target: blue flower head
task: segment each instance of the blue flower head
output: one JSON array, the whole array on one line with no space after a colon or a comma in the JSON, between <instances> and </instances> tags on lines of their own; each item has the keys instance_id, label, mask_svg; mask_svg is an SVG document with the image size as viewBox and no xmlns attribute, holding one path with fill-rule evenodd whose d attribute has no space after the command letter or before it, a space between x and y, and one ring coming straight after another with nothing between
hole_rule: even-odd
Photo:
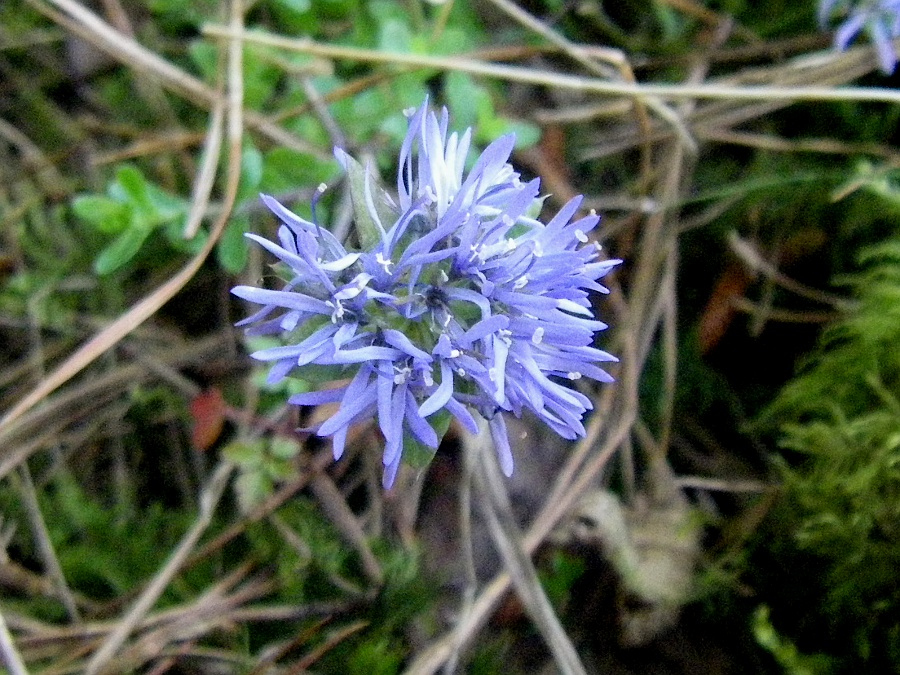
<instances>
[{"instance_id":1,"label":"blue flower head","mask_svg":"<svg viewBox=\"0 0 900 675\"><path fill-rule=\"evenodd\" d=\"M844 51L860 32L865 30L876 47L881 70L886 74L892 74L897 64L897 55L893 45L893 40L900 36L900 0L820 0L819 11L819 23L824 29L833 15L838 14L844 16L844 20L836 30L834 38L834 47L840 51Z\"/></svg>"},{"instance_id":2,"label":"blue flower head","mask_svg":"<svg viewBox=\"0 0 900 675\"><path fill-rule=\"evenodd\" d=\"M337 412L318 427L318 436L332 436L335 459L341 457L350 425L375 418L384 437L384 486L391 487L405 450L414 446L435 450L452 417L472 433L478 432L475 414L487 420L504 473L511 475L513 461L503 413L519 416L526 409L565 439L584 436L583 415L593 407L588 397L566 385L583 377L603 382L613 379L599 365L617 359L593 345L595 333L607 327L592 314L589 293L609 291L597 282L621 261L600 259L599 248L589 237L599 220L597 215L578 216L581 197L571 200L546 225L529 215L538 198L539 179L523 182L508 161L515 143L511 134L490 143L468 172L464 171L472 133L448 133L448 112L433 113L427 103L409 114L409 129L400 151L396 200L377 184L371 173L339 149L334 153L348 174L360 250L350 251L328 231L300 217L267 195L261 199L281 221L278 244L253 234L247 235L286 265L290 278L280 291L238 285L232 293L263 308L240 323L253 335L279 335L284 345L252 353L253 358L273 363L268 380L274 383L307 365L325 366L343 386L290 397L289 403L305 406L341 402Z\"/></svg>"}]
</instances>

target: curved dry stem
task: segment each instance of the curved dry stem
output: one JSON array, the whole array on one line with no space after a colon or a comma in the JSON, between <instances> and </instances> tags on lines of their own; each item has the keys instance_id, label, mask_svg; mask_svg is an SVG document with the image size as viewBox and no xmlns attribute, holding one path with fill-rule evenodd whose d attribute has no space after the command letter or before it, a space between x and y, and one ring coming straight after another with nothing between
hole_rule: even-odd
<instances>
[{"instance_id":1,"label":"curved dry stem","mask_svg":"<svg viewBox=\"0 0 900 675\"><path fill-rule=\"evenodd\" d=\"M9 429L21 416L111 348L156 312L190 281L212 251L228 222L236 199L239 182L244 122L242 106L243 96L242 41L235 39L230 41L228 65L228 96L227 100L229 153L226 174L226 186L222 210L211 229L210 235L201 250L183 269L82 346L0 419L0 434ZM230 28L238 32L242 24L233 20ZM70 0L53 0L68 6ZM86 11L75 3L77 9L69 8L73 11ZM143 55L141 48L135 53Z\"/></svg>"},{"instance_id":2,"label":"curved dry stem","mask_svg":"<svg viewBox=\"0 0 900 675\"><path fill-rule=\"evenodd\" d=\"M874 87L840 87L736 86L724 84L681 85L677 84L634 84L614 82L529 68L484 62L462 57L443 57L387 52L324 44L304 39L292 39L257 30L236 32L224 26L210 24L203 27L204 34L225 39L236 38L249 43L264 45L330 58L409 66L417 68L464 72L504 80L606 95L643 99L682 99L783 102L814 101L862 101L900 103L900 90ZM842 57L866 55L872 60L870 50L855 49L842 54L823 53L820 58L822 66L831 67L839 63ZM876 67L873 61L869 69Z\"/></svg>"}]
</instances>

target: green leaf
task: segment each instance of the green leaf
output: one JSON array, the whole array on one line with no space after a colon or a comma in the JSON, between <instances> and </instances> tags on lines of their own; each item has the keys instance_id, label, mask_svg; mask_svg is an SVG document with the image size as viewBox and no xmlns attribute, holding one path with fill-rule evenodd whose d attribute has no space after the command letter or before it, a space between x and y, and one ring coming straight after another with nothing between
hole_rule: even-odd
<instances>
[{"instance_id":1,"label":"green leaf","mask_svg":"<svg viewBox=\"0 0 900 675\"><path fill-rule=\"evenodd\" d=\"M221 451L223 456L229 461L241 467L255 467L260 464L264 449L263 440L251 441L234 441L226 445Z\"/></svg>"},{"instance_id":2,"label":"green leaf","mask_svg":"<svg viewBox=\"0 0 900 675\"><path fill-rule=\"evenodd\" d=\"M98 195L80 195L73 200L72 209L77 216L91 225L101 232L108 234L117 234L126 228L130 220L130 210L127 205L106 197Z\"/></svg>"},{"instance_id":3,"label":"green leaf","mask_svg":"<svg viewBox=\"0 0 900 675\"><path fill-rule=\"evenodd\" d=\"M428 468L437 451L421 443L410 434L404 433L403 462L416 469L423 469ZM437 434L439 444L449 427L451 416L446 410L440 410L427 420Z\"/></svg>"},{"instance_id":4,"label":"green leaf","mask_svg":"<svg viewBox=\"0 0 900 675\"><path fill-rule=\"evenodd\" d=\"M355 376L355 370L347 370L348 366L333 365L307 364L303 366L300 372L304 381L306 382L310 390L315 390L320 389L322 384Z\"/></svg>"},{"instance_id":5,"label":"green leaf","mask_svg":"<svg viewBox=\"0 0 900 675\"><path fill-rule=\"evenodd\" d=\"M242 153L241 162L241 174L237 196L237 200L240 202L257 197L263 174L263 158L261 153L248 138L245 141Z\"/></svg>"},{"instance_id":6,"label":"green leaf","mask_svg":"<svg viewBox=\"0 0 900 675\"><path fill-rule=\"evenodd\" d=\"M192 239L184 239L185 224L187 215L185 212L184 217L171 220L164 225L164 231L166 238L173 249L180 252L195 255L202 249L208 238L208 234L202 227Z\"/></svg>"},{"instance_id":7,"label":"green leaf","mask_svg":"<svg viewBox=\"0 0 900 675\"><path fill-rule=\"evenodd\" d=\"M266 475L274 481L286 481L297 476L297 470L293 462L286 460L273 457L268 457L263 465L263 469Z\"/></svg>"},{"instance_id":8,"label":"green leaf","mask_svg":"<svg viewBox=\"0 0 900 675\"><path fill-rule=\"evenodd\" d=\"M393 225L399 214L391 205L391 200L388 192L376 182L370 170L364 169L358 161L348 155L344 154L348 180L354 212L356 229L361 247L366 250L374 247L381 239L381 231L375 219L377 217L385 231Z\"/></svg>"},{"instance_id":9,"label":"green leaf","mask_svg":"<svg viewBox=\"0 0 900 675\"><path fill-rule=\"evenodd\" d=\"M131 208L131 220L133 225L148 231L173 220L186 218L188 202L167 192L146 179L138 169L129 165L124 165L117 170L116 179L109 187L109 193L113 200L121 202Z\"/></svg>"},{"instance_id":10,"label":"green leaf","mask_svg":"<svg viewBox=\"0 0 900 675\"><path fill-rule=\"evenodd\" d=\"M477 84L469 74L460 72L451 72L444 76L444 90L449 108L453 111L454 125L463 128L475 126L479 121L479 112L484 108L486 103L492 114L492 107L487 93L483 87Z\"/></svg>"},{"instance_id":11,"label":"green leaf","mask_svg":"<svg viewBox=\"0 0 900 675\"><path fill-rule=\"evenodd\" d=\"M112 243L102 250L94 262L94 271L101 276L105 276L120 268L132 259L137 253L150 233L149 229L138 227L130 227L122 232Z\"/></svg>"},{"instance_id":12,"label":"green leaf","mask_svg":"<svg viewBox=\"0 0 900 675\"><path fill-rule=\"evenodd\" d=\"M409 434L403 434L403 463L415 469L427 469L438 452L421 443Z\"/></svg>"},{"instance_id":13,"label":"green leaf","mask_svg":"<svg viewBox=\"0 0 900 675\"><path fill-rule=\"evenodd\" d=\"M338 174L338 165L333 161L323 161L306 154L287 148L275 148L265 153L260 188L262 192L278 194L294 190L301 185L315 185L332 181Z\"/></svg>"},{"instance_id":14,"label":"green leaf","mask_svg":"<svg viewBox=\"0 0 900 675\"><path fill-rule=\"evenodd\" d=\"M247 262L249 249L244 235L249 229L249 219L245 216L236 216L229 223L216 247L217 260L223 269L230 273L235 274L243 270Z\"/></svg>"},{"instance_id":15,"label":"green leaf","mask_svg":"<svg viewBox=\"0 0 900 675\"><path fill-rule=\"evenodd\" d=\"M248 44L245 48L243 60L244 80L244 106L248 109L260 109L273 96L276 87L282 76L281 69L271 62L271 57L266 54L272 50L266 47Z\"/></svg>"},{"instance_id":16,"label":"green leaf","mask_svg":"<svg viewBox=\"0 0 900 675\"><path fill-rule=\"evenodd\" d=\"M389 19L381 24L379 32L378 42L378 46L381 51L390 52L399 52L406 53L412 51L412 35L408 23L401 20L393 19Z\"/></svg>"},{"instance_id":17,"label":"green leaf","mask_svg":"<svg viewBox=\"0 0 900 675\"><path fill-rule=\"evenodd\" d=\"M514 120L501 117L499 121L503 123L505 128L502 133L511 133L515 134L516 140L516 148L520 150L531 147L537 144L540 139L541 133L540 128L536 125L524 121Z\"/></svg>"},{"instance_id":18,"label":"green leaf","mask_svg":"<svg viewBox=\"0 0 900 675\"><path fill-rule=\"evenodd\" d=\"M170 221L177 219L186 219L189 202L182 198L172 195L153 183L148 181L146 184L146 192L159 223ZM183 230L183 221L180 228L179 232Z\"/></svg>"},{"instance_id":19,"label":"green leaf","mask_svg":"<svg viewBox=\"0 0 900 675\"><path fill-rule=\"evenodd\" d=\"M137 168L129 165L122 165L116 173L116 184L121 190L121 194L125 197L125 201L132 203L141 213L141 215L155 213L154 205L151 199L147 180Z\"/></svg>"},{"instance_id":20,"label":"green leaf","mask_svg":"<svg viewBox=\"0 0 900 675\"><path fill-rule=\"evenodd\" d=\"M311 0L275 0L275 3L285 8L297 13L303 13L308 11L311 7Z\"/></svg>"},{"instance_id":21,"label":"green leaf","mask_svg":"<svg viewBox=\"0 0 900 675\"><path fill-rule=\"evenodd\" d=\"M270 452L275 457L286 460L292 459L297 456L300 450L300 443L295 439L282 436L277 436L272 439L270 446Z\"/></svg>"},{"instance_id":22,"label":"green leaf","mask_svg":"<svg viewBox=\"0 0 900 675\"><path fill-rule=\"evenodd\" d=\"M214 81L217 69L219 48L216 44L203 40L198 40L191 43L188 49L189 54L194 63L201 72L206 80Z\"/></svg>"},{"instance_id":23,"label":"green leaf","mask_svg":"<svg viewBox=\"0 0 900 675\"><path fill-rule=\"evenodd\" d=\"M478 44L474 31L451 27L448 27L442 32L440 40L435 44L431 44L431 51L436 54L451 55L457 55L475 49Z\"/></svg>"},{"instance_id":24,"label":"green leaf","mask_svg":"<svg viewBox=\"0 0 900 675\"><path fill-rule=\"evenodd\" d=\"M239 475L235 482L235 489L241 511L246 514L272 494L274 490L274 484L270 477L262 471L252 470Z\"/></svg>"}]
</instances>

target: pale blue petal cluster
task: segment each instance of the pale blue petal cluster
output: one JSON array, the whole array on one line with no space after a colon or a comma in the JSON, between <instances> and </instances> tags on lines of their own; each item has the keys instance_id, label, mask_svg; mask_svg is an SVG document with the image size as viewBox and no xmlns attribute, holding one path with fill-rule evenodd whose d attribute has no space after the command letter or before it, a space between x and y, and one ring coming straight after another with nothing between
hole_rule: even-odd
<instances>
[{"instance_id":1,"label":"pale blue petal cluster","mask_svg":"<svg viewBox=\"0 0 900 675\"><path fill-rule=\"evenodd\" d=\"M318 436L333 436L334 456L341 457L350 425L375 418L384 438L385 487L393 485L407 437L435 450L440 440L434 421L449 414L472 433L479 431L474 414L488 420L503 471L510 476L513 460L503 416L506 411L519 417L526 409L567 440L585 435L582 417L592 406L589 398L567 385L583 377L603 382L612 381L600 364L617 360L593 345L595 334L607 326L594 318L589 294L608 292L598 281L621 261L602 260L589 235L600 219L593 214L578 218L581 197L572 200L546 225L528 215L538 196L539 180L523 182L508 161L515 141L511 134L490 144L467 173L465 167L472 133L449 133L446 108L437 116L426 104L409 115L409 130L400 152L396 202L365 176L365 209L377 229L376 244L363 251L348 251L329 232L287 210L270 196L262 199L282 223L277 244L252 234L248 235L287 266L292 278L280 292L239 285L232 293L264 307L242 323L253 335L276 334L289 344L253 353L253 358L274 363L268 379L274 382L309 364L341 367L348 383L335 389L295 395L289 401L297 406L341 402L337 412L317 429ZM335 155L347 169L351 160L339 149Z\"/></svg>"},{"instance_id":2,"label":"pale blue petal cluster","mask_svg":"<svg viewBox=\"0 0 900 675\"><path fill-rule=\"evenodd\" d=\"M844 51L861 31L866 31L876 47L881 69L885 74L892 74L897 64L897 55L892 41L900 36L900 0L821 0L819 8L819 22L823 28L827 27L833 15L839 14L845 18L835 31L834 42L835 48Z\"/></svg>"}]
</instances>

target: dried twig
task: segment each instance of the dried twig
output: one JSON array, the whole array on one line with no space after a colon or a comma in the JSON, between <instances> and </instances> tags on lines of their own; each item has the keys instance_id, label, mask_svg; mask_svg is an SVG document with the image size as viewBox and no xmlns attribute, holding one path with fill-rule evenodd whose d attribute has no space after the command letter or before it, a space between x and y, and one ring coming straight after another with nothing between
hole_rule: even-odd
<instances>
[{"instance_id":1,"label":"dried twig","mask_svg":"<svg viewBox=\"0 0 900 675\"><path fill-rule=\"evenodd\" d=\"M696 85L624 83L480 61L461 57L441 57L362 49L319 43L309 40L288 38L260 31L236 32L224 26L210 24L203 27L204 34L221 38L237 38L248 43L266 45L324 57L374 63L398 64L417 68L464 72L508 81L539 85L603 95L643 99L655 98L681 100L687 99L739 101L794 102L803 101L865 101L895 103L900 102L900 91L878 87L778 86L767 85L745 86L713 83ZM869 70L878 67L870 50L859 48L841 54L822 53L820 68L834 67L844 57L853 57L864 62Z\"/></svg>"},{"instance_id":2,"label":"dried twig","mask_svg":"<svg viewBox=\"0 0 900 675\"><path fill-rule=\"evenodd\" d=\"M210 523L215 509L223 493L233 469L229 463L223 462L218 467L201 495L200 512L193 526L185 535L166 563L147 587L126 615L116 626L90 660L85 668L86 675L96 675L105 671L106 666L131 633L155 603L181 567Z\"/></svg>"},{"instance_id":3,"label":"dried twig","mask_svg":"<svg viewBox=\"0 0 900 675\"><path fill-rule=\"evenodd\" d=\"M8 629L2 613L0 613L0 655L11 675L28 675L28 671L17 650Z\"/></svg>"},{"instance_id":4,"label":"dried twig","mask_svg":"<svg viewBox=\"0 0 900 675\"><path fill-rule=\"evenodd\" d=\"M465 436L466 451L475 455L478 468L474 473L475 481L480 489L481 504L495 545L503 560L511 580L529 615L544 638L561 673L568 675L587 674L575 649L558 619L544 591L530 556L524 549L521 534L515 521L504 480L500 473L489 430L486 422L482 420L479 436L475 438L470 435Z\"/></svg>"}]
</instances>

